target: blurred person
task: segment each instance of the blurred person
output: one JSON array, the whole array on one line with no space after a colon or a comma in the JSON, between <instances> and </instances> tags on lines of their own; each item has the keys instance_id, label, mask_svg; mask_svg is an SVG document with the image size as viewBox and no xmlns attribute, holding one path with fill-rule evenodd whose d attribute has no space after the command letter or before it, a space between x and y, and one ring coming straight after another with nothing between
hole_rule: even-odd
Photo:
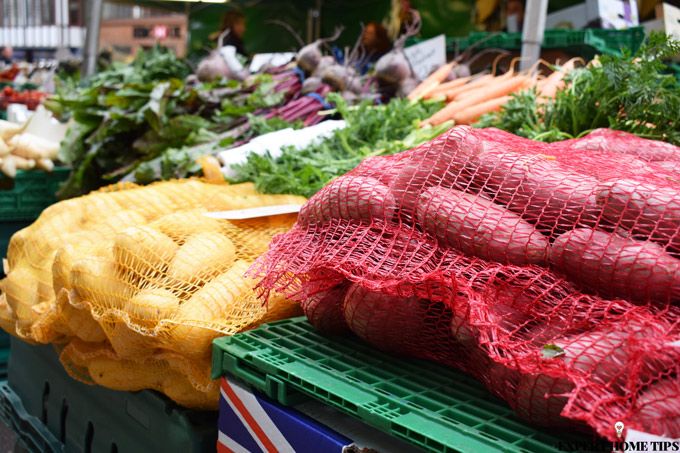
<instances>
[{"instance_id":1,"label":"blurred person","mask_svg":"<svg viewBox=\"0 0 680 453\"><path fill-rule=\"evenodd\" d=\"M209 37L214 40L219 38L219 34L229 29L229 32L223 41L223 45L226 46L230 45L235 47L237 53L243 56L248 56L244 44L243 39L246 29L246 23L244 14L237 10L231 10L224 15L219 33L214 33Z\"/></svg>"},{"instance_id":2,"label":"blurred person","mask_svg":"<svg viewBox=\"0 0 680 453\"><path fill-rule=\"evenodd\" d=\"M387 29L382 24L375 22L369 22L364 28L361 38L361 43L366 53L366 58L367 62L374 62L387 53L392 49L392 43L388 36Z\"/></svg>"},{"instance_id":3,"label":"blurred person","mask_svg":"<svg viewBox=\"0 0 680 453\"><path fill-rule=\"evenodd\" d=\"M3 48L2 46L2 50L0 53L0 59L3 63L7 64L11 64L13 61L13 50L11 46L4 46Z\"/></svg>"}]
</instances>

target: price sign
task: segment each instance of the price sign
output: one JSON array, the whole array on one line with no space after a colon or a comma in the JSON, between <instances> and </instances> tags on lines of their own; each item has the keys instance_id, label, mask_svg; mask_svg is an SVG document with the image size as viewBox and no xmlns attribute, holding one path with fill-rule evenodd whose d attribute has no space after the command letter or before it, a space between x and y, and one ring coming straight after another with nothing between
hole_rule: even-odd
<instances>
[{"instance_id":1,"label":"price sign","mask_svg":"<svg viewBox=\"0 0 680 453\"><path fill-rule=\"evenodd\" d=\"M444 34L440 35L404 49L404 52L415 73L417 79L422 80L428 76L432 71L446 63L446 44Z\"/></svg>"},{"instance_id":2,"label":"price sign","mask_svg":"<svg viewBox=\"0 0 680 453\"><path fill-rule=\"evenodd\" d=\"M291 52L283 52L279 53L262 53L254 55L251 63L249 69L252 72L257 72L265 65L278 66L283 65L291 61L295 57L295 53Z\"/></svg>"}]
</instances>

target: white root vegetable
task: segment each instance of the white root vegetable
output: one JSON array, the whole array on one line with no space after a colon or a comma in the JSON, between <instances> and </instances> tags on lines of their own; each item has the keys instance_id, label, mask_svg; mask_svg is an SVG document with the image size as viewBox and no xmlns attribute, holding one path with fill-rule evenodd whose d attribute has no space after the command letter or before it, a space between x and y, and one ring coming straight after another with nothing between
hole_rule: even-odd
<instances>
[{"instance_id":1,"label":"white root vegetable","mask_svg":"<svg viewBox=\"0 0 680 453\"><path fill-rule=\"evenodd\" d=\"M0 139L0 157L3 157L9 155L11 151L11 149L7 144L1 137Z\"/></svg>"},{"instance_id":2,"label":"white root vegetable","mask_svg":"<svg viewBox=\"0 0 680 453\"><path fill-rule=\"evenodd\" d=\"M30 133L23 133L10 138L9 145L12 149L12 154L28 159L50 159L52 160L57 158L59 149L59 143L48 140Z\"/></svg>"},{"instance_id":3,"label":"white root vegetable","mask_svg":"<svg viewBox=\"0 0 680 453\"><path fill-rule=\"evenodd\" d=\"M10 155L3 158L2 163L0 167L0 171L10 178L14 178L16 176L16 172L17 168L16 163L14 156Z\"/></svg>"},{"instance_id":4,"label":"white root vegetable","mask_svg":"<svg viewBox=\"0 0 680 453\"><path fill-rule=\"evenodd\" d=\"M47 172L49 172L53 171L54 167L54 162L51 160L47 158L43 159L40 159L36 161L36 168L38 168Z\"/></svg>"},{"instance_id":5,"label":"white root vegetable","mask_svg":"<svg viewBox=\"0 0 680 453\"><path fill-rule=\"evenodd\" d=\"M6 142L12 137L20 133L24 129L25 125L21 125L11 122L4 120L0 120L0 138Z\"/></svg>"},{"instance_id":6,"label":"white root vegetable","mask_svg":"<svg viewBox=\"0 0 680 453\"><path fill-rule=\"evenodd\" d=\"M24 158L17 155L11 155L14 159L17 170L30 170L36 167L36 161L33 159ZM9 156L4 159L7 159L11 156Z\"/></svg>"}]
</instances>

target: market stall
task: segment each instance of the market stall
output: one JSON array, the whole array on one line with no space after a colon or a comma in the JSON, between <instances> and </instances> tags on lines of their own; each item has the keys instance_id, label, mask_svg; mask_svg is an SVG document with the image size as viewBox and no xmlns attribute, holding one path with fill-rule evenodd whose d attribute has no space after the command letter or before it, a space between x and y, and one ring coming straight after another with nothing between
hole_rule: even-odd
<instances>
[{"instance_id":1,"label":"market stall","mask_svg":"<svg viewBox=\"0 0 680 453\"><path fill-rule=\"evenodd\" d=\"M0 418L31 451L232 451L517 451L610 451L623 442L676 442L680 435L680 273L679 240L680 84L670 66L680 51L680 43L660 33L643 37L641 29L573 34L546 30L547 47L572 50L568 57L521 66L519 33L447 39L419 40L420 16L414 12L391 49L366 67L359 35L340 54L332 46L344 31L336 29L297 49L291 61L251 66L222 45L194 65L159 46L139 53L131 64L115 64L85 80L59 79L54 95L34 97L38 110L26 124L0 121L1 199L13 203L0 225L8 243L0 288L0 327L12 337L7 381L0 385Z\"/></svg>"}]
</instances>

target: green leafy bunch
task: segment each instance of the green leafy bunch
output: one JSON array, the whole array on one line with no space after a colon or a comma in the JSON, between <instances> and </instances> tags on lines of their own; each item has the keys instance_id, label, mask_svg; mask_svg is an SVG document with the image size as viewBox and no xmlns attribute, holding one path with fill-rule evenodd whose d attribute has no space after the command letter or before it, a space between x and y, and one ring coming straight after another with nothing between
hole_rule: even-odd
<instances>
[{"instance_id":1,"label":"green leafy bunch","mask_svg":"<svg viewBox=\"0 0 680 453\"><path fill-rule=\"evenodd\" d=\"M565 88L559 91L554 99L541 104L536 103L536 92L527 91L514 95L512 99L500 112L484 116L477 125L484 127L497 127L529 138L546 141L553 141L582 136L596 128L610 128L630 132L642 137L680 144L680 84L665 62L680 54L680 43L662 34L653 33L636 53L625 51L620 55L602 55L588 66L574 70L565 77Z\"/></svg>"},{"instance_id":2,"label":"green leafy bunch","mask_svg":"<svg viewBox=\"0 0 680 453\"><path fill-rule=\"evenodd\" d=\"M440 102L421 102L413 103L404 99L393 99L388 104L376 106L367 101L351 107L338 94L330 94L329 101L335 105L335 110L327 113L338 113L346 122L346 127L335 131L328 137L301 149L286 147L278 158L273 158L270 154L260 155L250 155L246 163L234 167L237 174L234 182L254 181L258 190L267 193L286 193L310 196L314 194L333 178L342 175L355 167L364 159L372 156L392 154L412 147L436 136L448 128L451 124L445 124L440 127L418 129L419 120L428 117L442 106Z\"/></svg>"}]
</instances>

